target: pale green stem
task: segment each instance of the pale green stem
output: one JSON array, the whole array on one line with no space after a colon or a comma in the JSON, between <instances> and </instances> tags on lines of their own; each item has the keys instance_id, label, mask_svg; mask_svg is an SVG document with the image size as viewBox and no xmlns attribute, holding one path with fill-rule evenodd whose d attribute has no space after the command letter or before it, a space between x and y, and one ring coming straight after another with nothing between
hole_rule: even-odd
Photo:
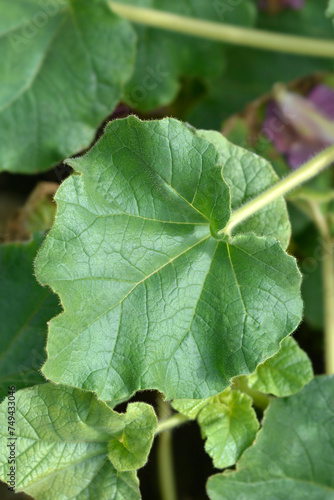
<instances>
[{"instance_id":1,"label":"pale green stem","mask_svg":"<svg viewBox=\"0 0 334 500\"><path fill-rule=\"evenodd\" d=\"M317 203L313 201L308 202L310 208L313 220L319 231L321 237L322 251L322 271L324 311L325 355L325 370L327 374L334 374L334 243L330 233L329 227L326 219Z\"/></svg>"},{"instance_id":2,"label":"pale green stem","mask_svg":"<svg viewBox=\"0 0 334 500\"><path fill-rule=\"evenodd\" d=\"M330 239L329 228L329 227L326 219L322 212L318 203L312 200L307 200L306 202L309 208L310 217L313 221L317 228L323 240L328 240L329 237Z\"/></svg>"},{"instance_id":3,"label":"pale green stem","mask_svg":"<svg viewBox=\"0 0 334 500\"><path fill-rule=\"evenodd\" d=\"M334 374L334 259L333 242L330 237L327 239L323 239L323 260L322 264L323 278L324 306L325 332L325 369L327 374Z\"/></svg>"},{"instance_id":4,"label":"pale green stem","mask_svg":"<svg viewBox=\"0 0 334 500\"><path fill-rule=\"evenodd\" d=\"M232 386L232 389L236 389L248 395L252 398L254 405L261 410L265 410L268 406L271 400L270 396L255 390L249 387L246 375L234 379Z\"/></svg>"},{"instance_id":5,"label":"pale green stem","mask_svg":"<svg viewBox=\"0 0 334 500\"><path fill-rule=\"evenodd\" d=\"M184 415L180 414L176 414L166 419L159 421L155 434L159 434L164 431L172 429L190 421L190 419Z\"/></svg>"},{"instance_id":6,"label":"pale green stem","mask_svg":"<svg viewBox=\"0 0 334 500\"><path fill-rule=\"evenodd\" d=\"M230 235L232 230L239 224L250 217L263 208L277 199L285 195L293 189L306 182L330 165L334 160L334 146L331 146L320 153L301 167L277 183L266 191L249 202L234 212L233 212L229 221L225 228L219 231L218 234L225 234Z\"/></svg>"},{"instance_id":7,"label":"pale green stem","mask_svg":"<svg viewBox=\"0 0 334 500\"><path fill-rule=\"evenodd\" d=\"M309 56L313 57L334 58L334 43L330 40L322 40L263 31L239 27L221 23L200 20L153 9L121 4L117 2L109 1L109 5L114 12L131 21L153 27L163 29L194 36L228 43L236 45L251 47L280 52Z\"/></svg>"},{"instance_id":8,"label":"pale green stem","mask_svg":"<svg viewBox=\"0 0 334 500\"><path fill-rule=\"evenodd\" d=\"M175 477L174 472L174 465L172 445L172 434L169 428L165 425L164 429L165 431L160 435L158 440L157 457L158 472L160 491L162 500L177 500ZM168 402L164 401L162 395L159 395L158 402L158 416L164 418L168 417L173 412ZM160 430L161 432L161 425Z\"/></svg>"}]
</instances>

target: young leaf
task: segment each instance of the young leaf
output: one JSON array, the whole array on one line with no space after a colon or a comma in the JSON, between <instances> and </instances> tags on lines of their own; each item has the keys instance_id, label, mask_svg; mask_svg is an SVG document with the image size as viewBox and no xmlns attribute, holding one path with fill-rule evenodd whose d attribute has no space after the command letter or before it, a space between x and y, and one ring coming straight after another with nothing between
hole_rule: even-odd
<instances>
[{"instance_id":1,"label":"young leaf","mask_svg":"<svg viewBox=\"0 0 334 500\"><path fill-rule=\"evenodd\" d=\"M180 413L189 417L191 420L195 420L198 416L201 410L209 404L214 402L220 396L218 395L212 397L204 399L175 399L171 402L171 406ZM230 389L226 389L222 394L223 394Z\"/></svg>"},{"instance_id":2,"label":"young leaf","mask_svg":"<svg viewBox=\"0 0 334 500\"><path fill-rule=\"evenodd\" d=\"M140 25L135 25L138 38L138 52L136 60L134 74L126 86L123 99L132 107L146 111L160 106L169 104L176 96L179 90L182 77L187 78L201 77L207 79L222 73L224 66L224 49L221 44L188 36ZM162 11L170 12L193 18L246 26L253 26L256 15L256 10L251 0L244 0L236 6L217 0L210 2L204 2L200 0L190 0L183 2L176 0L161 1L133 0L122 0L121 4L128 4L140 7L149 7Z\"/></svg>"},{"instance_id":3,"label":"young leaf","mask_svg":"<svg viewBox=\"0 0 334 500\"><path fill-rule=\"evenodd\" d=\"M228 467L235 464L242 454L253 442L259 425L255 412L252 407L252 399L248 396L238 391L228 389L217 396L203 400L178 400L173 402L173 407L182 413L192 418L197 418L200 426L203 437L206 438L205 448L207 452L212 458L215 467L220 468Z\"/></svg>"},{"instance_id":4,"label":"young leaf","mask_svg":"<svg viewBox=\"0 0 334 500\"><path fill-rule=\"evenodd\" d=\"M15 0L11 2L0 0L0 46L2 75L0 85L0 170L25 173L47 170L67 156L87 147L93 139L98 125L112 112L120 97L122 86L130 75L134 60L134 35L131 25L111 12L105 0L58 0L54 2L41 2L37 0Z\"/></svg>"},{"instance_id":5,"label":"young leaf","mask_svg":"<svg viewBox=\"0 0 334 500\"><path fill-rule=\"evenodd\" d=\"M45 352L47 321L61 312L58 297L49 290L41 287L37 282L33 274L33 261L39 247L43 240L43 235L36 233L33 240L27 243L13 243L0 245L0 315L2 324L1 329L0 362L0 400L7 394L9 385L14 385L18 389L46 381L39 371L45 361Z\"/></svg>"},{"instance_id":6,"label":"young leaf","mask_svg":"<svg viewBox=\"0 0 334 500\"><path fill-rule=\"evenodd\" d=\"M124 472L144 465L152 442L157 421L152 407L143 403L129 404L127 414L117 414L93 394L60 385L45 384L20 391L16 394L15 444L16 448L16 486L18 491L23 490L38 500L57 500L61 498L87 499L87 492L95 491L93 498L99 499L122 498L139 498L137 478L133 472ZM0 433L4 442L8 437L8 403L6 399L0 407ZM0 453L0 463L1 479L8 482L9 465L7 461L8 447L3 447ZM139 440L135 443L128 439L127 425L132 435L133 428L137 428ZM122 471L117 470L118 465Z\"/></svg>"},{"instance_id":7,"label":"young leaf","mask_svg":"<svg viewBox=\"0 0 334 500\"><path fill-rule=\"evenodd\" d=\"M263 426L254 445L245 452L238 465L236 471L217 475L210 478L208 484L208 492L211 500L232 500L244 498L248 500L258 500L259 498L305 500L332 500L334 495L333 457L334 439L333 411L334 389L334 376L323 376L314 379L298 393L288 398L273 400L266 412Z\"/></svg>"},{"instance_id":8,"label":"young leaf","mask_svg":"<svg viewBox=\"0 0 334 500\"><path fill-rule=\"evenodd\" d=\"M143 403L130 403L127 412L124 416L124 428L121 435L114 438L110 441L108 457L114 466L118 471L134 470L143 467L146 463L148 454L151 448L155 429L157 425L157 420L154 412L151 406Z\"/></svg>"},{"instance_id":9,"label":"young leaf","mask_svg":"<svg viewBox=\"0 0 334 500\"><path fill-rule=\"evenodd\" d=\"M300 276L294 259L286 255L275 239L258 237L253 234L239 235L229 242L216 233L226 225L230 215L229 189L221 176L220 155L213 145L173 119L144 122L130 118L109 123L102 138L86 156L68 161L78 173L64 182L57 194L58 212L56 223L38 257L36 270L40 280L50 285L61 297L66 312L51 322L48 344L48 360L42 371L51 380L96 391L103 400L124 398L139 389L156 388L169 398L203 398L219 393L230 384L231 377L252 373L257 365L277 352L280 343L298 324L301 317Z\"/></svg>"},{"instance_id":10,"label":"young leaf","mask_svg":"<svg viewBox=\"0 0 334 500\"><path fill-rule=\"evenodd\" d=\"M278 177L269 163L255 154L244 149L233 145L220 132L199 130L198 135L213 143L218 150L221 156L221 163L223 166L223 176L230 188L231 196L231 205L233 211L237 209L267 189L278 181ZM290 239L290 224L285 201L282 197L267 206L252 217L241 224L236 229L235 234L249 232L253 232L258 235L272 236L281 242L282 247L286 249Z\"/></svg>"},{"instance_id":11,"label":"young leaf","mask_svg":"<svg viewBox=\"0 0 334 500\"><path fill-rule=\"evenodd\" d=\"M274 356L258 366L256 371L248 377L248 383L250 387L264 393L269 393L281 397L291 395L298 391L313 378L312 364L307 355L298 345L296 341L291 337L284 339L281 345L280 351Z\"/></svg>"}]
</instances>

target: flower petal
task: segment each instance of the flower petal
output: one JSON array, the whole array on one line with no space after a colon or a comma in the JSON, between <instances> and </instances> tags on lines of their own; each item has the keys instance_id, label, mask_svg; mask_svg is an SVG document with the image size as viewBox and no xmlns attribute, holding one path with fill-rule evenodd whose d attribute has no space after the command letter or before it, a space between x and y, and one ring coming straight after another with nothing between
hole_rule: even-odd
<instances>
[{"instance_id":1,"label":"flower petal","mask_svg":"<svg viewBox=\"0 0 334 500\"><path fill-rule=\"evenodd\" d=\"M308 100L309 100L319 108L329 119L334 120L334 90L328 86L323 84L320 84L315 87L311 91L308 96Z\"/></svg>"}]
</instances>

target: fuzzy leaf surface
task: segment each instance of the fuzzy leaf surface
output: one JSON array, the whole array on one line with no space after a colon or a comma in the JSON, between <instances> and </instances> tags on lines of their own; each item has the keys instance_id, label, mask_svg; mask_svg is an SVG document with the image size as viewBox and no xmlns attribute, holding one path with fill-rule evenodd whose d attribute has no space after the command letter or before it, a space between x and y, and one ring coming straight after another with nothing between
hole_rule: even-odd
<instances>
[{"instance_id":1,"label":"fuzzy leaf surface","mask_svg":"<svg viewBox=\"0 0 334 500\"><path fill-rule=\"evenodd\" d=\"M300 348L295 340L291 337L287 337L282 343L280 350L276 355L269 359L264 363L258 366L256 371L248 377L248 383L251 388L264 393L271 394L281 397L292 395L297 392L313 378L313 371L311 362L306 353Z\"/></svg>"},{"instance_id":2,"label":"fuzzy leaf surface","mask_svg":"<svg viewBox=\"0 0 334 500\"><path fill-rule=\"evenodd\" d=\"M252 373L257 365L278 351L280 341L296 328L301 316L300 276L294 259L286 255L276 240L251 234L239 235L227 242L216 233L225 226L230 216L229 188L221 176L220 154L213 145L176 120L142 122L134 117L109 123L102 138L86 156L68 161L77 173L64 182L57 194L58 213L55 225L37 259L37 274L40 281L49 284L60 296L66 312L51 321L48 344L48 360L42 371L51 380L95 391L103 400L121 399L140 389L158 389L169 398L205 398L221 392L230 384L231 377Z\"/></svg>"},{"instance_id":3,"label":"fuzzy leaf surface","mask_svg":"<svg viewBox=\"0 0 334 500\"><path fill-rule=\"evenodd\" d=\"M298 393L287 398L273 399L265 415L263 426L253 446L246 451L237 466L236 471L216 475L210 478L208 484L208 493L211 500L233 500L237 499L257 500L261 497L276 500L292 499L297 500L332 500L334 495L333 457L334 449L334 376L322 376L314 379Z\"/></svg>"},{"instance_id":4,"label":"fuzzy leaf surface","mask_svg":"<svg viewBox=\"0 0 334 500\"><path fill-rule=\"evenodd\" d=\"M182 413L192 418L197 418L203 437L206 438L205 448L208 454L212 457L215 468L223 468L231 466L235 464L245 450L251 445L255 438L259 425L255 412L252 407L252 399L248 396L238 391L227 389L222 393L214 397L199 401L197 400L177 400L173 402L173 407Z\"/></svg>"},{"instance_id":5,"label":"fuzzy leaf surface","mask_svg":"<svg viewBox=\"0 0 334 500\"><path fill-rule=\"evenodd\" d=\"M39 371L45 361L45 350L47 327L47 322L61 311L58 297L49 290L40 286L33 275L33 262L39 247L44 239L42 235L36 233L33 240L27 243L11 243L0 245L0 305L1 329L0 362L0 400L7 394L8 386L14 385L18 389L45 382L44 378Z\"/></svg>"},{"instance_id":6,"label":"fuzzy leaf surface","mask_svg":"<svg viewBox=\"0 0 334 500\"><path fill-rule=\"evenodd\" d=\"M94 491L92 498L109 500L122 498L139 499L138 482L134 472L122 472L145 465L157 422L152 406L141 403L129 404L127 413L123 414L116 413L103 402L98 400L95 395L75 389L50 383L18 391L16 395L16 420L15 424L16 448L16 485L18 490L23 490L38 500L56 500L60 498L87 499L87 493ZM8 403L6 398L0 408L0 429L1 437L5 442L8 435ZM9 466L7 462L7 448L2 446L0 458L1 479L6 481ZM137 426L139 439L135 446L126 439L127 427ZM121 471L114 467L120 466Z\"/></svg>"},{"instance_id":7,"label":"fuzzy leaf surface","mask_svg":"<svg viewBox=\"0 0 334 500\"><path fill-rule=\"evenodd\" d=\"M0 62L1 70L0 93L0 170L25 173L33 173L49 169L67 156L87 147L93 139L98 126L113 110L120 98L122 86L129 77L134 63L134 32L129 24L111 12L105 0L62 0L44 3L37 0L0 0Z\"/></svg>"}]
</instances>

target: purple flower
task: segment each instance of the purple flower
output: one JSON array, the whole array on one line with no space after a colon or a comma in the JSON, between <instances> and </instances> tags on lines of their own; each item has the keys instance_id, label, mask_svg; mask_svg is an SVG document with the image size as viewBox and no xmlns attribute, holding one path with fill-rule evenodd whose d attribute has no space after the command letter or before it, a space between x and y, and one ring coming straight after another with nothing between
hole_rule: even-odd
<instances>
[{"instance_id":1,"label":"purple flower","mask_svg":"<svg viewBox=\"0 0 334 500\"><path fill-rule=\"evenodd\" d=\"M281 87L274 91L275 98L269 102L266 111L266 116L262 128L263 132L274 144L277 150L286 156L289 166L295 170L322 149L334 144L334 90L323 84L319 84L305 97L295 93L287 91Z\"/></svg>"},{"instance_id":2,"label":"purple flower","mask_svg":"<svg viewBox=\"0 0 334 500\"><path fill-rule=\"evenodd\" d=\"M267 10L272 12L276 12L280 10L285 8L289 8L297 10L303 8L304 6L304 0L258 0L258 7L262 10Z\"/></svg>"}]
</instances>

